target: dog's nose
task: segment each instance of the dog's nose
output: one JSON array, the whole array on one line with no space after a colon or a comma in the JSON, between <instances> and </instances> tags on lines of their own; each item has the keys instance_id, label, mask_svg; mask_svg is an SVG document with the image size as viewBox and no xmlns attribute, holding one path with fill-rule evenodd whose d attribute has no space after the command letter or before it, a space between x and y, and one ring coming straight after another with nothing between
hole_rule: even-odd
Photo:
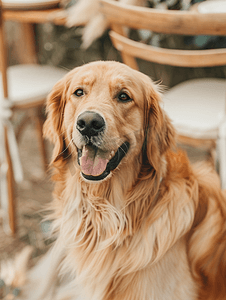
<instances>
[{"instance_id":1,"label":"dog's nose","mask_svg":"<svg viewBox=\"0 0 226 300\"><path fill-rule=\"evenodd\" d=\"M105 122L102 116L99 114L95 112L90 111L86 111L79 115L77 121L77 125L76 127L77 129L81 134L89 137L99 135L97 134L104 130L105 126Z\"/></svg>"}]
</instances>

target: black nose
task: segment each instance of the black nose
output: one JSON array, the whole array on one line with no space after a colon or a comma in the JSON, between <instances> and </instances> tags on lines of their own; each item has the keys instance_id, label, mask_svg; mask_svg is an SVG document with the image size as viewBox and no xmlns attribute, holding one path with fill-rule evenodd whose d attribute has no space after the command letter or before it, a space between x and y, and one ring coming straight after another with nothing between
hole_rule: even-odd
<instances>
[{"instance_id":1,"label":"black nose","mask_svg":"<svg viewBox=\"0 0 226 300\"><path fill-rule=\"evenodd\" d=\"M79 115L77 121L77 125L76 127L81 134L89 137L99 135L97 134L101 132L104 130L105 126L105 122L102 116L95 112L90 111L86 111Z\"/></svg>"}]
</instances>

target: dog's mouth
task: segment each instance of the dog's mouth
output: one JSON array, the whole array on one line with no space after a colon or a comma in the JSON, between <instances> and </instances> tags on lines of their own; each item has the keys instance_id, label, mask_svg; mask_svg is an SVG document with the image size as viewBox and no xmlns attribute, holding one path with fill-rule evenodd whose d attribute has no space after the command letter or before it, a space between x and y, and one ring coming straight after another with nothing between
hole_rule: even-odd
<instances>
[{"instance_id":1,"label":"dog's mouth","mask_svg":"<svg viewBox=\"0 0 226 300\"><path fill-rule=\"evenodd\" d=\"M128 151L130 146L129 142L126 141L118 148L116 152L112 151L104 151L97 147L91 144L85 145L82 149L78 149L78 162L81 167L81 172L83 177L88 180L97 181L102 180L108 176L112 170L116 169L119 164Z\"/></svg>"}]
</instances>

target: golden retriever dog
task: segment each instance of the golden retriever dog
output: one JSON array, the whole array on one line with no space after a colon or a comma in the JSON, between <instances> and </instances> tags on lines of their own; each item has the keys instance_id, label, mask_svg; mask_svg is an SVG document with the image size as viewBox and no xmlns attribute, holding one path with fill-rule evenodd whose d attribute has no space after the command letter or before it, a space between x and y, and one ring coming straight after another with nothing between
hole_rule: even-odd
<instances>
[{"instance_id":1,"label":"golden retriever dog","mask_svg":"<svg viewBox=\"0 0 226 300\"><path fill-rule=\"evenodd\" d=\"M161 106L161 95L158 88L149 77L118 62L93 62L70 71L53 89L48 98L47 105L47 118L43 132L54 144L52 163L54 170L53 178L55 182L54 199L52 204L54 221L53 226L57 236L54 252L64 251L64 259L61 265L61 273L70 272L73 283L81 299L94 300L226 300L226 200L221 190L218 176L209 165L191 165L185 153L176 149L174 128Z\"/></svg>"}]
</instances>

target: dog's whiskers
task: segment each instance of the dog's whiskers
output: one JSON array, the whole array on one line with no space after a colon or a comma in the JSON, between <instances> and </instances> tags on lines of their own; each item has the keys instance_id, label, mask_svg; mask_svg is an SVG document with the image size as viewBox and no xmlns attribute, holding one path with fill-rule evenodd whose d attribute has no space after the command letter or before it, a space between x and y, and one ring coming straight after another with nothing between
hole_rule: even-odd
<instances>
[{"instance_id":1,"label":"dog's whiskers","mask_svg":"<svg viewBox=\"0 0 226 300\"><path fill-rule=\"evenodd\" d=\"M73 144L73 140L71 139L67 147L57 155L59 156L64 153L64 152L68 150L68 149L71 144L72 142Z\"/></svg>"},{"instance_id":2,"label":"dog's whiskers","mask_svg":"<svg viewBox=\"0 0 226 300\"><path fill-rule=\"evenodd\" d=\"M62 133L57 136L60 137L66 133L68 131L66 130L62 132L60 132ZM67 137L64 137L64 141L66 138Z\"/></svg>"}]
</instances>

